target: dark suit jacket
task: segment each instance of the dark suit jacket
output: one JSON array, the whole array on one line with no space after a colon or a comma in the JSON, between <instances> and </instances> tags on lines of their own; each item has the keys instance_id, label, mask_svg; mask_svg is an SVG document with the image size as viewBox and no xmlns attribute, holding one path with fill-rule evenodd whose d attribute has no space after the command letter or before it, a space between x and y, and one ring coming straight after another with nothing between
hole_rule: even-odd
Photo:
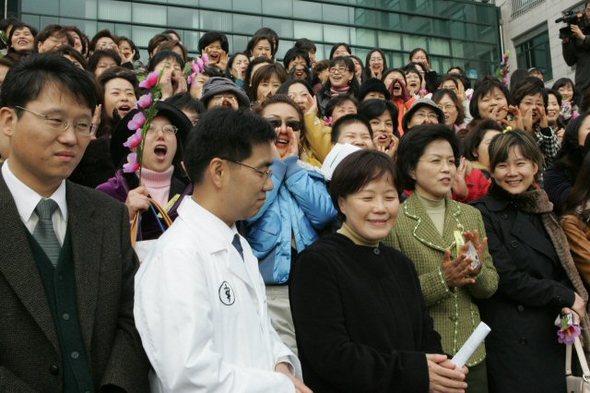
<instances>
[{"instance_id":1,"label":"dark suit jacket","mask_svg":"<svg viewBox=\"0 0 590 393\"><path fill-rule=\"evenodd\" d=\"M149 392L147 377L149 365L134 324L133 312L134 278L138 263L130 244L128 214L124 205L101 193L67 181L66 191L68 210L68 222L71 235L80 327L96 391L107 385L113 385L130 392ZM3 220L0 229L0 251L0 392L24 393L35 392L59 392L63 391L60 347L42 282L27 239L26 228L20 218L13 198L0 174L0 216Z\"/></svg>"}]
</instances>

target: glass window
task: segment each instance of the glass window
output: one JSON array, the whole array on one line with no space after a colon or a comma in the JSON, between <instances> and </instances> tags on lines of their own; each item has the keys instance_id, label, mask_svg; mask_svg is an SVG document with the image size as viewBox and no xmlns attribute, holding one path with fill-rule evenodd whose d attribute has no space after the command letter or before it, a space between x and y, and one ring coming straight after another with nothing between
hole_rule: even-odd
<instances>
[{"instance_id":1,"label":"glass window","mask_svg":"<svg viewBox=\"0 0 590 393\"><path fill-rule=\"evenodd\" d=\"M48 16L41 16L40 19L40 29L43 28L48 25L53 24L59 24L59 20L58 17Z\"/></svg>"},{"instance_id":2,"label":"glass window","mask_svg":"<svg viewBox=\"0 0 590 393\"><path fill-rule=\"evenodd\" d=\"M25 23L38 29L39 29L40 22L40 18L38 15L34 15L26 14L22 13L24 14L21 14L21 21Z\"/></svg>"},{"instance_id":3,"label":"glass window","mask_svg":"<svg viewBox=\"0 0 590 393\"><path fill-rule=\"evenodd\" d=\"M90 37L97 33L97 24L96 20L87 20L71 18L60 18L60 23L64 25L72 26L77 26L80 30Z\"/></svg>"},{"instance_id":4,"label":"glass window","mask_svg":"<svg viewBox=\"0 0 590 393\"><path fill-rule=\"evenodd\" d=\"M242 11L256 13L260 13L262 9L261 2L261 0L233 0L233 11Z\"/></svg>"},{"instance_id":5,"label":"glass window","mask_svg":"<svg viewBox=\"0 0 590 393\"><path fill-rule=\"evenodd\" d=\"M27 0L22 0L21 5L21 12L24 13L47 14L52 15L59 15L59 2L55 1L49 1Z\"/></svg>"},{"instance_id":6,"label":"glass window","mask_svg":"<svg viewBox=\"0 0 590 393\"><path fill-rule=\"evenodd\" d=\"M232 15L228 13L224 13L208 11L200 11L200 25L202 30L207 31L233 31L232 19Z\"/></svg>"},{"instance_id":7,"label":"glass window","mask_svg":"<svg viewBox=\"0 0 590 393\"><path fill-rule=\"evenodd\" d=\"M226 10L231 10L232 8L232 0L200 0L200 4L202 7ZM242 0L245 1L250 1L248 0Z\"/></svg>"},{"instance_id":8,"label":"glass window","mask_svg":"<svg viewBox=\"0 0 590 393\"><path fill-rule=\"evenodd\" d=\"M281 39L286 38L294 38L294 22L291 20L279 19L277 18L263 17L262 22L262 26L268 27L272 29L277 32L277 33Z\"/></svg>"},{"instance_id":9,"label":"glass window","mask_svg":"<svg viewBox=\"0 0 590 393\"><path fill-rule=\"evenodd\" d=\"M324 25L323 30L324 28L324 41L331 42L349 42L349 28L345 26Z\"/></svg>"},{"instance_id":10,"label":"glass window","mask_svg":"<svg viewBox=\"0 0 590 393\"><path fill-rule=\"evenodd\" d=\"M384 49L388 49L399 50L402 48L401 41L401 37L399 34L390 32L382 31L378 31L378 47Z\"/></svg>"},{"instance_id":11,"label":"glass window","mask_svg":"<svg viewBox=\"0 0 590 393\"><path fill-rule=\"evenodd\" d=\"M321 21L322 16L322 7L320 3L301 1L295 0L293 4L293 16L296 18L315 20Z\"/></svg>"},{"instance_id":12,"label":"glass window","mask_svg":"<svg viewBox=\"0 0 590 393\"><path fill-rule=\"evenodd\" d=\"M114 34L118 35L119 36L131 37L132 33L132 25L126 24L116 24L115 27ZM146 43L142 43L146 45L148 44Z\"/></svg>"},{"instance_id":13,"label":"glass window","mask_svg":"<svg viewBox=\"0 0 590 393\"><path fill-rule=\"evenodd\" d=\"M429 54L438 55L450 56L450 43L448 40L433 38L428 40L429 45L428 48Z\"/></svg>"},{"instance_id":14,"label":"glass window","mask_svg":"<svg viewBox=\"0 0 590 393\"><path fill-rule=\"evenodd\" d=\"M163 28L155 28L138 26L134 26L133 29L131 38L137 46L147 47L149 41L154 35L162 32ZM144 59L148 59L145 56Z\"/></svg>"},{"instance_id":15,"label":"glass window","mask_svg":"<svg viewBox=\"0 0 590 393\"><path fill-rule=\"evenodd\" d=\"M326 22L346 23L350 23L349 16L349 8L347 7L333 5L323 4L322 7L322 20Z\"/></svg>"},{"instance_id":16,"label":"glass window","mask_svg":"<svg viewBox=\"0 0 590 393\"><path fill-rule=\"evenodd\" d=\"M537 67L543 71L545 80L549 80L553 79L548 31L544 31L538 35L527 40L515 46L517 59L518 68L528 69L532 67Z\"/></svg>"},{"instance_id":17,"label":"glass window","mask_svg":"<svg viewBox=\"0 0 590 393\"><path fill-rule=\"evenodd\" d=\"M258 16L253 16L237 14L233 14L233 32L247 34L251 35L257 30L262 27L262 18Z\"/></svg>"},{"instance_id":18,"label":"glass window","mask_svg":"<svg viewBox=\"0 0 590 393\"><path fill-rule=\"evenodd\" d=\"M168 7L168 21L167 26L173 26L191 29L195 29L199 28L199 11L194 9L183 8L175 7Z\"/></svg>"},{"instance_id":19,"label":"glass window","mask_svg":"<svg viewBox=\"0 0 590 393\"><path fill-rule=\"evenodd\" d=\"M410 35L404 35L403 38L403 49L408 52L411 52L413 49L418 48L427 48L427 39L426 37Z\"/></svg>"},{"instance_id":20,"label":"glass window","mask_svg":"<svg viewBox=\"0 0 590 393\"><path fill-rule=\"evenodd\" d=\"M324 41L322 31L322 24L310 23L304 22L294 21L294 37L305 37L313 41Z\"/></svg>"},{"instance_id":21,"label":"glass window","mask_svg":"<svg viewBox=\"0 0 590 393\"><path fill-rule=\"evenodd\" d=\"M133 21L136 23L149 24L165 26L167 25L167 7L155 5L139 4L133 3Z\"/></svg>"},{"instance_id":22,"label":"glass window","mask_svg":"<svg viewBox=\"0 0 590 393\"><path fill-rule=\"evenodd\" d=\"M99 9L98 14L98 18L104 20L109 20L127 22L131 22L131 3L127 2L116 1L108 0L102 0Z\"/></svg>"},{"instance_id":23,"label":"glass window","mask_svg":"<svg viewBox=\"0 0 590 393\"><path fill-rule=\"evenodd\" d=\"M95 19L97 16L97 0L60 0L60 16L64 17L64 16L80 18L91 18Z\"/></svg>"},{"instance_id":24,"label":"glass window","mask_svg":"<svg viewBox=\"0 0 590 393\"><path fill-rule=\"evenodd\" d=\"M356 45L369 47L371 48L376 47L376 32L373 30L358 28L351 34L351 44Z\"/></svg>"},{"instance_id":25,"label":"glass window","mask_svg":"<svg viewBox=\"0 0 590 393\"><path fill-rule=\"evenodd\" d=\"M279 0L281 1L273 0L262 0L262 13L266 15L272 15L284 17L293 17L293 9L292 0Z\"/></svg>"},{"instance_id":26,"label":"glass window","mask_svg":"<svg viewBox=\"0 0 590 393\"><path fill-rule=\"evenodd\" d=\"M230 46L230 53L243 52L247 51L246 50L248 41L248 37L246 36L242 36L234 35Z\"/></svg>"}]
</instances>

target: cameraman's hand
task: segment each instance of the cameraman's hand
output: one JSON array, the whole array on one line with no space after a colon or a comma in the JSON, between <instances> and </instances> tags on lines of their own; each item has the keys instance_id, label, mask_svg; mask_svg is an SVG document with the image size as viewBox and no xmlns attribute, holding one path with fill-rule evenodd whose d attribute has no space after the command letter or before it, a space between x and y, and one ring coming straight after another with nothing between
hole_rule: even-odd
<instances>
[{"instance_id":1,"label":"cameraman's hand","mask_svg":"<svg viewBox=\"0 0 590 393\"><path fill-rule=\"evenodd\" d=\"M570 28L573 34L577 39L584 40L585 38L585 36L579 26L575 25L572 24Z\"/></svg>"}]
</instances>

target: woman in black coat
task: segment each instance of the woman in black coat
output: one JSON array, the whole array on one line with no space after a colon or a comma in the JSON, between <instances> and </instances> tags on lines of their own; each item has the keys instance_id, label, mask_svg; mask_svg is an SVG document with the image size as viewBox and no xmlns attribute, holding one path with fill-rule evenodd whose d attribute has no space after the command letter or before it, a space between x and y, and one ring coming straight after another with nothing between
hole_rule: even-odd
<instances>
[{"instance_id":1,"label":"woman in black coat","mask_svg":"<svg viewBox=\"0 0 590 393\"><path fill-rule=\"evenodd\" d=\"M291 305L297 341L305 382L313 391L322 393L343 392L373 393L446 391L463 392L467 385L464 381L466 369L457 369L441 352L440 336L433 330L432 321L427 312L413 262L396 250L379 244L393 227L399 206L394 163L386 154L362 149L345 158L335 170L330 186L331 196L344 220L342 228L335 234L324 237L302 252L293 268L290 287Z\"/></svg>"},{"instance_id":2,"label":"woman in black coat","mask_svg":"<svg viewBox=\"0 0 590 393\"><path fill-rule=\"evenodd\" d=\"M536 180L543 161L542 154L533 138L525 132L515 131L496 136L489 147L491 172L494 180L488 196L474 204L481 211L489 241L489 249L500 278L497 294L479 304L482 318L493 330L486 340L489 393L522 392L549 393L566 392L564 373L565 346L557 341L557 329L553 322L560 313L574 313L574 320L585 320L587 295L582 282L570 256L566 238L552 212L552 206L545 192L536 186Z\"/></svg>"}]
</instances>

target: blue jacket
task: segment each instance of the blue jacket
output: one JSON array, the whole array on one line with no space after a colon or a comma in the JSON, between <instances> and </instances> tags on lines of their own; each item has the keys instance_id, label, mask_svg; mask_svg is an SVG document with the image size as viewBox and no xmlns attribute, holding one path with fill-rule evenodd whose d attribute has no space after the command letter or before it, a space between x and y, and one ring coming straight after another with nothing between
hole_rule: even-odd
<instances>
[{"instance_id":1,"label":"blue jacket","mask_svg":"<svg viewBox=\"0 0 590 393\"><path fill-rule=\"evenodd\" d=\"M298 162L297 157L290 157L284 160L274 160L271 166L272 172L273 190L267 193L267 200L257 215L247 221L247 239L259 261L259 268L266 284L286 284L290 276L291 264L291 237L295 238L296 251L300 252L313 243L318 237L318 231L324 228L334 220L337 214L327 189L324 178L320 173L303 168L304 163Z\"/></svg>"}]
</instances>

